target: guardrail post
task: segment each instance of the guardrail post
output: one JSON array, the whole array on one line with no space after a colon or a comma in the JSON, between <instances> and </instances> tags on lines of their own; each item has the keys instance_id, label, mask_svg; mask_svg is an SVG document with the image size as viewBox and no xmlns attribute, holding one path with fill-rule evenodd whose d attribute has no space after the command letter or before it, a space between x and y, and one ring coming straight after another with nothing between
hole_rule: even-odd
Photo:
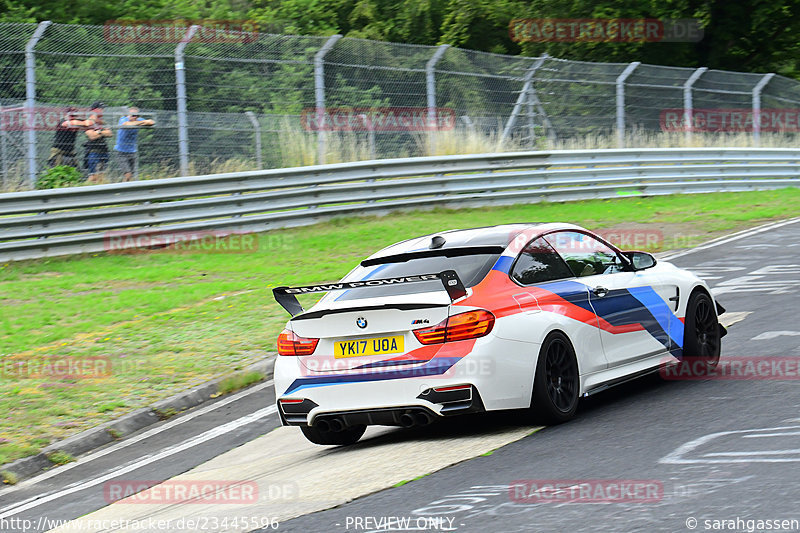
<instances>
[{"instance_id":1,"label":"guardrail post","mask_svg":"<svg viewBox=\"0 0 800 533\"><path fill-rule=\"evenodd\" d=\"M46 30L53 23L50 21L42 21L38 25L32 36L25 46L26 108L26 120L31 124L33 124L36 100L35 63L34 48ZM32 127L27 127L27 167L29 184L33 190L36 186L36 181L37 167L36 163L37 147L36 130Z\"/></svg>"},{"instance_id":2,"label":"guardrail post","mask_svg":"<svg viewBox=\"0 0 800 533\"><path fill-rule=\"evenodd\" d=\"M262 152L262 147L261 130L260 125L256 116L252 111L248 111L244 113L250 121L254 129L257 169L263 169Z\"/></svg>"},{"instance_id":3,"label":"guardrail post","mask_svg":"<svg viewBox=\"0 0 800 533\"><path fill-rule=\"evenodd\" d=\"M708 70L707 67L700 67L691 75L683 85L684 107L684 117L685 137L687 141L690 141L692 137L693 119L693 104L692 87L702 74Z\"/></svg>"},{"instance_id":4,"label":"guardrail post","mask_svg":"<svg viewBox=\"0 0 800 533\"><path fill-rule=\"evenodd\" d=\"M760 117L761 113L761 94L764 88L775 75L775 73L768 73L757 83L752 92L752 112L753 134L753 140L754 146L758 147L760 144L761 122Z\"/></svg>"},{"instance_id":5,"label":"guardrail post","mask_svg":"<svg viewBox=\"0 0 800 533\"><path fill-rule=\"evenodd\" d=\"M188 158L189 152L188 145L187 106L186 99L184 53L186 46L200 27L197 25L192 25L177 46L174 53L175 59L176 92L177 104L178 138L179 150L180 172L181 176L188 176Z\"/></svg>"},{"instance_id":6,"label":"guardrail post","mask_svg":"<svg viewBox=\"0 0 800 533\"><path fill-rule=\"evenodd\" d=\"M516 101L505 127L501 135L501 143L505 141L513 129L525 101L532 99L529 93L532 89L534 77L536 72L550 56L544 52L529 68L523 79L523 86Z\"/></svg>"},{"instance_id":7,"label":"guardrail post","mask_svg":"<svg viewBox=\"0 0 800 533\"><path fill-rule=\"evenodd\" d=\"M435 139L434 135L438 128L436 101L435 72L435 67L442 57L450 45L444 44L438 47L432 56L427 62L425 67L426 83L427 114L431 143L431 151L435 152Z\"/></svg>"},{"instance_id":8,"label":"guardrail post","mask_svg":"<svg viewBox=\"0 0 800 533\"><path fill-rule=\"evenodd\" d=\"M617 145L620 149L625 147L625 89L624 82L642 62L631 62L616 79L616 118L617 140Z\"/></svg>"},{"instance_id":9,"label":"guardrail post","mask_svg":"<svg viewBox=\"0 0 800 533\"><path fill-rule=\"evenodd\" d=\"M317 164L325 164L326 140L326 134L324 126L325 122L325 92L324 69L324 57L333 47L338 40L342 38L342 35L337 34L331 36L314 56L314 74L315 96L315 113L316 117L318 145L317 148Z\"/></svg>"}]
</instances>

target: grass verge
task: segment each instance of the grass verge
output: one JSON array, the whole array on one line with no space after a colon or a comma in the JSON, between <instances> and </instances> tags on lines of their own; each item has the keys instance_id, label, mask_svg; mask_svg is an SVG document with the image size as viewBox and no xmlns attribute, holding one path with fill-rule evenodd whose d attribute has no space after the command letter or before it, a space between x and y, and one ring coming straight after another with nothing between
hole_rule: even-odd
<instances>
[{"instance_id":1,"label":"grass verge","mask_svg":"<svg viewBox=\"0 0 800 533\"><path fill-rule=\"evenodd\" d=\"M394 242L429 232L514 222L570 221L594 229L654 229L663 233L664 239L650 246L651 251L693 245L723 233L800 213L800 189L774 191L670 196L524 205L505 207L399 213L384 217L337 219L310 227L280 230L259 235L258 249L247 253L177 253L162 251L127 255L97 254L0 265L0 357L0 464L35 453L48 444L221 375L240 370L270 351L288 315L272 300L271 287L277 284L307 284L338 279L369 253ZM92 371L65 375L48 371L58 362L87 364ZM224 384L230 392L251 383L255 376L245 376Z\"/></svg>"}]
</instances>

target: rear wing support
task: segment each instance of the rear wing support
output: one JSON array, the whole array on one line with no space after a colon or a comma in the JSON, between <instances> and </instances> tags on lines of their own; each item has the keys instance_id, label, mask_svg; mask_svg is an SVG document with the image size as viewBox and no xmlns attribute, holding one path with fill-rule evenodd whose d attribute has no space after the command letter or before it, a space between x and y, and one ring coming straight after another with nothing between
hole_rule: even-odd
<instances>
[{"instance_id":1,"label":"rear wing support","mask_svg":"<svg viewBox=\"0 0 800 533\"><path fill-rule=\"evenodd\" d=\"M361 288L380 287L388 285L392 285L423 282L437 279L441 281L452 302L466 296L467 292L462 282L454 270L446 270L439 273L359 281L334 283L334 284L292 287L283 286L274 288L273 293L276 301L293 316L305 312L296 297L299 294L307 294Z\"/></svg>"}]
</instances>

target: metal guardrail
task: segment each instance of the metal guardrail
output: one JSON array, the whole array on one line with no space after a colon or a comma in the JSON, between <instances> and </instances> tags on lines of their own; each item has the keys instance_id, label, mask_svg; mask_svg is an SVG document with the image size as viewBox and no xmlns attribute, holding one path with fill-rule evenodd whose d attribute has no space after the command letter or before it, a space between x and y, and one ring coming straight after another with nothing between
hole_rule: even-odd
<instances>
[{"instance_id":1,"label":"metal guardrail","mask_svg":"<svg viewBox=\"0 0 800 533\"><path fill-rule=\"evenodd\" d=\"M652 195L769 189L800 185L800 149L698 148L694 149L628 149L502 153L368 161L317 166L232 173L16 193L0 194L0 262L107 250L109 237L144 232L187 232L209 230L228 232L254 232L310 224L338 215L381 214L400 209L439 206L478 206Z\"/></svg>"}]
</instances>

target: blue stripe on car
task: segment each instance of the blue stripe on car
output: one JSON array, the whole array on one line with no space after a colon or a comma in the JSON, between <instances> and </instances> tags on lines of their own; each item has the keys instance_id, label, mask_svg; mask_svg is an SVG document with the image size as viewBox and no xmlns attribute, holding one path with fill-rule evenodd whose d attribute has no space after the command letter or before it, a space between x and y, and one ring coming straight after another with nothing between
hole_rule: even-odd
<instances>
[{"instance_id":1,"label":"blue stripe on car","mask_svg":"<svg viewBox=\"0 0 800 533\"><path fill-rule=\"evenodd\" d=\"M381 372L375 372L355 374L333 374L300 378L295 380L283 394L289 394L302 389L316 387L341 384L399 379L423 376L442 375L463 357L444 357L431 359L419 367Z\"/></svg>"},{"instance_id":2,"label":"blue stripe on car","mask_svg":"<svg viewBox=\"0 0 800 533\"><path fill-rule=\"evenodd\" d=\"M677 357L681 356L683 341L683 325L674 315L668 305L650 286L613 290L603 297L596 296L582 283L571 281L560 281L541 285L542 288L552 292L573 304L596 314L612 325L619 326L639 323L652 336Z\"/></svg>"},{"instance_id":3,"label":"blue stripe on car","mask_svg":"<svg viewBox=\"0 0 800 533\"><path fill-rule=\"evenodd\" d=\"M513 262L514 258L509 256L500 256L492 268L494 270L504 273L508 273Z\"/></svg>"},{"instance_id":4,"label":"blue stripe on car","mask_svg":"<svg viewBox=\"0 0 800 533\"><path fill-rule=\"evenodd\" d=\"M636 287L629 289L630 293L650 310L654 317L672 340L675 345L682 348L684 337L684 324L676 317L668 304L649 286L643 287Z\"/></svg>"}]
</instances>

